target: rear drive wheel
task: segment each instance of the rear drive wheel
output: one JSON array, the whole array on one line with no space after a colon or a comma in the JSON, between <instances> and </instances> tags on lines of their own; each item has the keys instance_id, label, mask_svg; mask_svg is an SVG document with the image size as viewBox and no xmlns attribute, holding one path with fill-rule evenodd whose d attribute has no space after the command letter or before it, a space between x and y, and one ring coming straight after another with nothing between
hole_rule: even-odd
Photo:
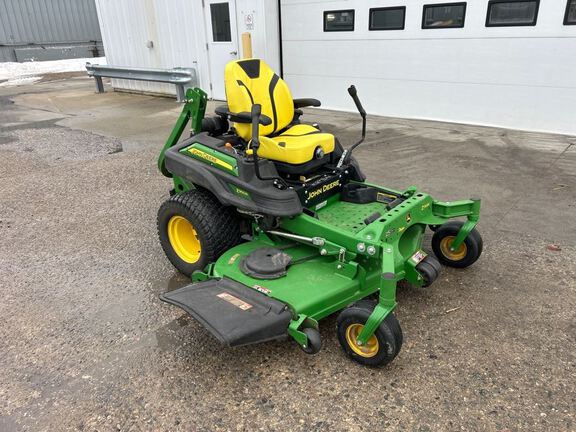
<instances>
[{"instance_id":1,"label":"rear drive wheel","mask_svg":"<svg viewBox=\"0 0 576 432\"><path fill-rule=\"evenodd\" d=\"M368 340L366 344L361 345L357 340L367 321L374 308L375 303L367 301L360 301L341 312L337 320L337 326L338 338L341 345L346 354L358 363L369 366L383 366L389 363L396 357L400 350L402 345L403 339L402 331L398 322L394 315L390 313L379 326L374 333Z\"/></svg>"},{"instance_id":2,"label":"rear drive wheel","mask_svg":"<svg viewBox=\"0 0 576 432\"><path fill-rule=\"evenodd\" d=\"M463 224L461 221L451 221L442 225L437 229L432 238L432 248L436 256L441 263L448 266L458 268L465 268L471 265L478 260L482 252L483 246L482 238L478 231L474 228L459 247L455 249L452 248L452 244Z\"/></svg>"},{"instance_id":3,"label":"rear drive wheel","mask_svg":"<svg viewBox=\"0 0 576 432\"><path fill-rule=\"evenodd\" d=\"M224 252L239 243L241 235L239 219L233 208L223 206L209 191L194 189L191 191L173 196L162 204L158 212L157 225L160 242L167 257L177 270L185 275L190 276L194 271L204 269L207 264L215 261Z\"/></svg>"}]
</instances>

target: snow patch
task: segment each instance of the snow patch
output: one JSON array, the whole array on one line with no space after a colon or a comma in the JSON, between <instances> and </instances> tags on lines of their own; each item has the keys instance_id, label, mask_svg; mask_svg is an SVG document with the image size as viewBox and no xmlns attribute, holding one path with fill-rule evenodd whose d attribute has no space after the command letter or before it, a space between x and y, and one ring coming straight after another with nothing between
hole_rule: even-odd
<instances>
[{"instance_id":1,"label":"snow patch","mask_svg":"<svg viewBox=\"0 0 576 432\"><path fill-rule=\"evenodd\" d=\"M9 62L0 63L0 87L5 86L14 86L27 84L31 84L41 79L45 74L68 72L85 71L85 64L88 62L95 64L106 64L106 57L99 57L97 58L89 58L71 59L52 61L25 62L21 63Z\"/></svg>"}]
</instances>

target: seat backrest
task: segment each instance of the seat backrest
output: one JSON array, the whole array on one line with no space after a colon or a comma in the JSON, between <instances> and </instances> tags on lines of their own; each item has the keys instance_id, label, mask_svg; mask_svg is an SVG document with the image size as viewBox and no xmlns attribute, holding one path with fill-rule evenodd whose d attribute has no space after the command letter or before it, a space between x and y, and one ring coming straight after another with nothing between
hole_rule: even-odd
<instances>
[{"instance_id":1,"label":"seat backrest","mask_svg":"<svg viewBox=\"0 0 576 432\"><path fill-rule=\"evenodd\" d=\"M225 67L225 85L228 107L231 112L250 112L253 104L260 104L262 108L262 114L271 118L272 122L269 126L260 125L259 135L268 136L284 128L293 120L294 108L292 97L287 85L266 63L258 59L247 59L229 62ZM251 139L251 125L236 123L234 126L239 136L246 140Z\"/></svg>"}]
</instances>

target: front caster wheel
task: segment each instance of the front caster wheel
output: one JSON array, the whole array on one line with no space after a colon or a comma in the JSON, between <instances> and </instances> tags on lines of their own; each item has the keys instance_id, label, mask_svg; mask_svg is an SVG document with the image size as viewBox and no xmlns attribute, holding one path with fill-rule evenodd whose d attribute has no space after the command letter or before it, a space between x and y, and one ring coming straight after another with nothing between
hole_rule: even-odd
<instances>
[{"instance_id":1,"label":"front caster wheel","mask_svg":"<svg viewBox=\"0 0 576 432\"><path fill-rule=\"evenodd\" d=\"M427 287L431 285L438 277L441 270L441 266L439 262L432 256L428 255L425 259L416 266L416 270L419 272L423 279L422 287Z\"/></svg>"},{"instance_id":2,"label":"front caster wheel","mask_svg":"<svg viewBox=\"0 0 576 432\"><path fill-rule=\"evenodd\" d=\"M310 354L315 354L319 352L322 346L321 341L321 337L319 331L313 328L306 328L302 330L306 335L308 339L308 345L300 347L305 353Z\"/></svg>"},{"instance_id":3,"label":"front caster wheel","mask_svg":"<svg viewBox=\"0 0 576 432\"><path fill-rule=\"evenodd\" d=\"M355 361L361 364L369 366L383 366L391 362L397 355L401 349L403 338L400 326L394 315L390 313L380 325L369 339L366 344L360 345L357 339L374 308L374 303L369 301L360 301L341 312L337 320L337 329L339 341L344 351Z\"/></svg>"},{"instance_id":4,"label":"front caster wheel","mask_svg":"<svg viewBox=\"0 0 576 432\"><path fill-rule=\"evenodd\" d=\"M442 225L437 229L432 238L432 248L436 256L441 263L448 266L458 268L465 268L471 265L478 260L482 252L483 246L482 238L478 231L474 228L459 247L456 250L451 247L454 240L463 224L461 221L451 221Z\"/></svg>"}]
</instances>

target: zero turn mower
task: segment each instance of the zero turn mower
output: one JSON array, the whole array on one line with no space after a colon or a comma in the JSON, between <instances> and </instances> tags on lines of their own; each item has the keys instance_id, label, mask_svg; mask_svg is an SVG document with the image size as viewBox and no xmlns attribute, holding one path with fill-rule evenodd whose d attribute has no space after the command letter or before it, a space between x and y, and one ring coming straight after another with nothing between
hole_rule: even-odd
<instances>
[{"instance_id":1,"label":"zero turn mower","mask_svg":"<svg viewBox=\"0 0 576 432\"><path fill-rule=\"evenodd\" d=\"M216 108L214 117L205 117L207 95L200 88L189 89L183 110L157 162L161 172L174 180L170 198L158 210L159 239L168 258L180 272L191 277L192 284L161 295L161 299L186 310L222 342L232 347L290 337L307 353L314 354L322 348L318 321L338 311L337 336L345 352L355 361L370 366L385 365L394 359L402 347L402 330L392 311L396 308L396 286L401 279L421 288L431 285L438 276L442 264L459 268L471 266L482 253L482 238L475 228L479 218L480 198L449 202L436 200L412 186L401 191L368 183L352 152L365 139L366 115L353 85L348 90L362 118L362 138L346 150L332 134L321 131L317 125L301 124L302 108L321 106L317 99L293 99L286 84L262 60L250 59L230 62L225 71L227 105ZM434 257L421 249L426 227L433 229L432 246ZM192 136L178 142L189 121Z\"/></svg>"}]
</instances>

